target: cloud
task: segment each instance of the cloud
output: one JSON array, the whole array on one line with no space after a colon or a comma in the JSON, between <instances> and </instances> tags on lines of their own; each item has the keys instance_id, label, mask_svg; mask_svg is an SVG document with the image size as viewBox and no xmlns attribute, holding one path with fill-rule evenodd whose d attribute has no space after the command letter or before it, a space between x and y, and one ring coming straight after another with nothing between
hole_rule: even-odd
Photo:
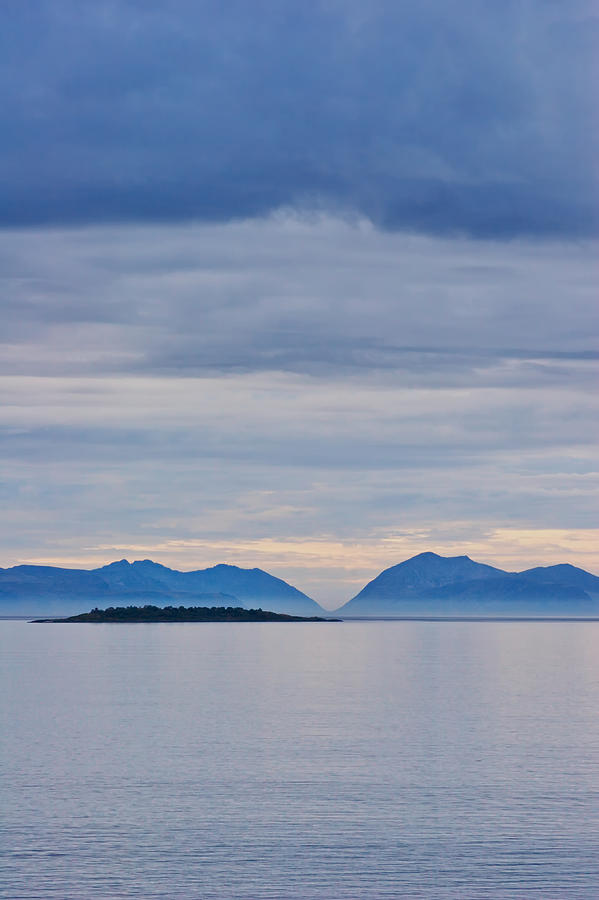
<instances>
[{"instance_id":1,"label":"cloud","mask_svg":"<svg viewBox=\"0 0 599 900\"><path fill-rule=\"evenodd\" d=\"M76 223L204 220L218 222L265 216L280 208L311 209L367 218L384 229L505 238L521 235L583 237L597 232L597 139L593 68L599 19L590 1L485 4L473 2L330 2L219 2L108 0L87 5L73 0L10 1L4 11L1 96L3 148L1 224L5 227Z\"/></svg>"},{"instance_id":2,"label":"cloud","mask_svg":"<svg viewBox=\"0 0 599 900\"><path fill-rule=\"evenodd\" d=\"M500 564L570 561L598 568L590 535L595 526L599 485L596 460L597 378L595 242L445 239L380 231L367 222L277 215L265 220L221 225L114 226L4 231L0 236L2 270L0 371L1 545L4 565L39 559L90 564L143 555L185 568L225 561L272 570L332 605L346 599L380 569L422 549L467 553Z\"/></svg>"},{"instance_id":3,"label":"cloud","mask_svg":"<svg viewBox=\"0 0 599 900\"><path fill-rule=\"evenodd\" d=\"M365 221L353 224L327 218L310 220L278 216L263 221L215 226L127 226L78 229L3 232L0 236L2 271L0 373L30 375L123 375L171 377L278 371L322 377L371 377L408 387L469 386L475 377L478 386L570 385L572 389L593 385L598 353L596 307L595 242L496 242L429 238L379 232Z\"/></svg>"},{"instance_id":4,"label":"cloud","mask_svg":"<svg viewBox=\"0 0 599 900\"><path fill-rule=\"evenodd\" d=\"M2 379L4 403L0 419L3 482L0 538L5 566L25 557L106 561L115 556L149 556L187 568L223 561L272 569L325 599L341 601L348 596L347 582L362 581L406 555L428 548L483 554L490 561L519 557L522 564L555 560L560 546L573 548L569 558L596 568L596 548L588 541L578 546L574 536L595 528L599 477L596 462L596 435L588 425L598 419L595 395L562 389L408 389L369 384L367 380L262 373L210 378ZM508 546L509 531L530 535L528 544ZM562 534L558 548L546 529Z\"/></svg>"}]
</instances>

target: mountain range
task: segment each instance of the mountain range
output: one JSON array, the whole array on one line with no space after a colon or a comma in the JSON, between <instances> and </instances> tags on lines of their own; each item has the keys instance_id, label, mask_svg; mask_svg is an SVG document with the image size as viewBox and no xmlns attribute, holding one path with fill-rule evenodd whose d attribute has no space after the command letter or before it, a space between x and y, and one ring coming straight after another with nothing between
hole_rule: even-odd
<instances>
[{"instance_id":1,"label":"mountain range","mask_svg":"<svg viewBox=\"0 0 599 900\"><path fill-rule=\"evenodd\" d=\"M471 560L468 556L443 557L431 552L425 552L383 571L341 608L344 616L553 616L599 616L599 577L568 564L531 568L518 573L509 572Z\"/></svg>"},{"instance_id":2,"label":"mountain range","mask_svg":"<svg viewBox=\"0 0 599 900\"><path fill-rule=\"evenodd\" d=\"M124 559L93 570L71 569L43 566L22 565L0 570L0 615L63 615L88 611L92 606L135 605L230 606L265 609L293 615L312 616L322 613L322 608L313 600L284 581L257 568L247 569L222 564L202 570L181 572L149 560L140 560L131 563Z\"/></svg>"},{"instance_id":3,"label":"mountain range","mask_svg":"<svg viewBox=\"0 0 599 900\"><path fill-rule=\"evenodd\" d=\"M128 561L124 559L92 570L25 565L0 570L0 615L68 615L87 611L91 608L118 605L232 606L263 609L292 615L311 616L324 612L314 600L282 580L258 568L247 569L224 564L189 572L178 571L149 560ZM516 573L473 561L468 556L444 557L432 552L426 552L384 570L339 610L344 617L427 616L552 617L599 617L599 577L568 564L532 568Z\"/></svg>"}]
</instances>

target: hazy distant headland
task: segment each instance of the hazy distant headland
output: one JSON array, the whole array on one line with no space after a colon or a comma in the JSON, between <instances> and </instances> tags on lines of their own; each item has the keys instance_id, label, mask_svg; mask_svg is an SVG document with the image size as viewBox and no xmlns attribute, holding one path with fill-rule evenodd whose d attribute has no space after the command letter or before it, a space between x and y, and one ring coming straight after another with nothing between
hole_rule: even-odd
<instances>
[{"instance_id":1,"label":"hazy distant headland","mask_svg":"<svg viewBox=\"0 0 599 900\"><path fill-rule=\"evenodd\" d=\"M227 609L262 610L277 614L306 618L328 614L317 602L286 582L258 568L249 569L223 564L200 570L181 572L149 560L134 561L121 560L93 570L24 565L0 570L0 615L49 616L63 617L80 614L92 607L130 607ZM345 617L539 617L599 617L599 577L568 564L532 568L516 573L473 561L467 556L444 557L432 552L425 552L384 570L336 612Z\"/></svg>"},{"instance_id":2,"label":"hazy distant headland","mask_svg":"<svg viewBox=\"0 0 599 900\"><path fill-rule=\"evenodd\" d=\"M81 613L94 606L101 607L131 605L222 607L260 608L283 614L308 617L321 614L323 610L316 602L284 581L258 568L245 569L230 565L218 565L201 570L181 572L149 560L142 560L131 563L125 559L91 570L26 565L0 570L0 615L65 615Z\"/></svg>"},{"instance_id":3,"label":"hazy distant headland","mask_svg":"<svg viewBox=\"0 0 599 900\"><path fill-rule=\"evenodd\" d=\"M385 570L369 583L341 609L343 616L416 616L549 617L599 617L599 577L568 564L531 568L516 574L473 561L467 556L443 557L431 552L425 552Z\"/></svg>"}]
</instances>

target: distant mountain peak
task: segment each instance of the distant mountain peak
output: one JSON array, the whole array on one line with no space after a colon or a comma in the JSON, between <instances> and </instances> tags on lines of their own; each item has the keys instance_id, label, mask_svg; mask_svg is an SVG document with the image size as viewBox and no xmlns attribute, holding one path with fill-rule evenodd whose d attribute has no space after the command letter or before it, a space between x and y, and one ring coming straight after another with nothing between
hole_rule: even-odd
<instances>
[{"instance_id":1,"label":"distant mountain peak","mask_svg":"<svg viewBox=\"0 0 599 900\"><path fill-rule=\"evenodd\" d=\"M203 597L214 605L215 597L226 601L228 605L245 606L289 614L310 616L322 611L316 602L285 581L258 568L249 569L222 563L209 568L182 572L165 566L150 559L130 561L124 558L91 570L76 570L34 566L15 567L7 570L0 569L0 612L21 613L26 602L26 614L50 611L60 613L83 610L91 603L106 605L118 603L151 603L158 606L200 604Z\"/></svg>"},{"instance_id":2,"label":"distant mountain peak","mask_svg":"<svg viewBox=\"0 0 599 900\"><path fill-rule=\"evenodd\" d=\"M492 566L476 562L466 555L444 557L429 550L382 571L342 608L344 614L364 616L372 615L465 614L483 610L508 615L525 608L537 615L542 615L544 610L567 615L572 609L577 614L599 614L599 578L569 564L535 568L519 573L510 573Z\"/></svg>"},{"instance_id":3,"label":"distant mountain peak","mask_svg":"<svg viewBox=\"0 0 599 900\"><path fill-rule=\"evenodd\" d=\"M149 568L157 570L165 570L171 572L176 571L162 564L146 558L142 560L135 560L131 565L133 566Z\"/></svg>"},{"instance_id":4,"label":"distant mountain peak","mask_svg":"<svg viewBox=\"0 0 599 900\"><path fill-rule=\"evenodd\" d=\"M424 551L403 561L400 565L417 560L423 560L427 559L432 560L467 560L472 562L471 558L468 555L464 554L453 556L444 556L432 551Z\"/></svg>"},{"instance_id":5,"label":"distant mountain peak","mask_svg":"<svg viewBox=\"0 0 599 900\"><path fill-rule=\"evenodd\" d=\"M95 571L114 569L119 568L129 568L132 564L125 558L119 560L108 563L101 567Z\"/></svg>"}]
</instances>

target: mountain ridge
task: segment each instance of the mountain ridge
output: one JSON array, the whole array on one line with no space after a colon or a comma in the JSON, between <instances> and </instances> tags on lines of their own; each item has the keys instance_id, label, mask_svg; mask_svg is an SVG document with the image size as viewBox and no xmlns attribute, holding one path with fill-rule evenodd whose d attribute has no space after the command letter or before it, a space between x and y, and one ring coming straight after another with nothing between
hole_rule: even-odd
<instances>
[{"instance_id":1,"label":"mountain ridge","mask_svg":"<svg viewBox=\"0 0 599 900\"><path fill-rule=\"evenodd\" d=\"M42 615L53 613L83 612L90 605L112 605L117 600L138 605L143 601L159 606L175 605L189 605L191 599L197 605L218 605L262 607L274 612L296 615L316 615L323 609L311 598L283 580L260 569L246 569L221 563L206 569L181 572L150 560L129 561L123 558L94 569L71 569L47 566L17 566L0 570L0 615Z\"/></svg>"},{"instance_id":2,"label":"mountain ridge","mask_svg":"<svg viewBox=\"0 0 599 900\"><path fill-rule=\"evenodd\" d=\"M83 611L91 605L110 606L117 601L121 604L186 605L254 607L294 615L313 615L326 610L311 598L283 580L257 567L247 568L221 563L202 569L179 571L149 559L129 561L121 559L93 569L74 569L24 564L0 570L0 615L64 615ZM425 551L384 570L364 586L361 591L334 611L345 616L510 616L599 616L599 577L568 563L534 567L518 572L510 572L488 564L476 562L466 555L444 557L432 551Z\"/></svg>"},{"instance_id":3,"label":"mountain ridge","mask_svg":"<svg viewBox=\"0 0 599 900\"><path fill-rule=\"evenodd\" d=\"M552 614L556 615L599 616L599 577L569 564L528 569L521 572L511 572L473 561L468 556L444 557L429 550L385 570L373 579L354 597L335 611L347 616L424 615L503 615L507 616Z\"/></svg>"}]
</instances>

